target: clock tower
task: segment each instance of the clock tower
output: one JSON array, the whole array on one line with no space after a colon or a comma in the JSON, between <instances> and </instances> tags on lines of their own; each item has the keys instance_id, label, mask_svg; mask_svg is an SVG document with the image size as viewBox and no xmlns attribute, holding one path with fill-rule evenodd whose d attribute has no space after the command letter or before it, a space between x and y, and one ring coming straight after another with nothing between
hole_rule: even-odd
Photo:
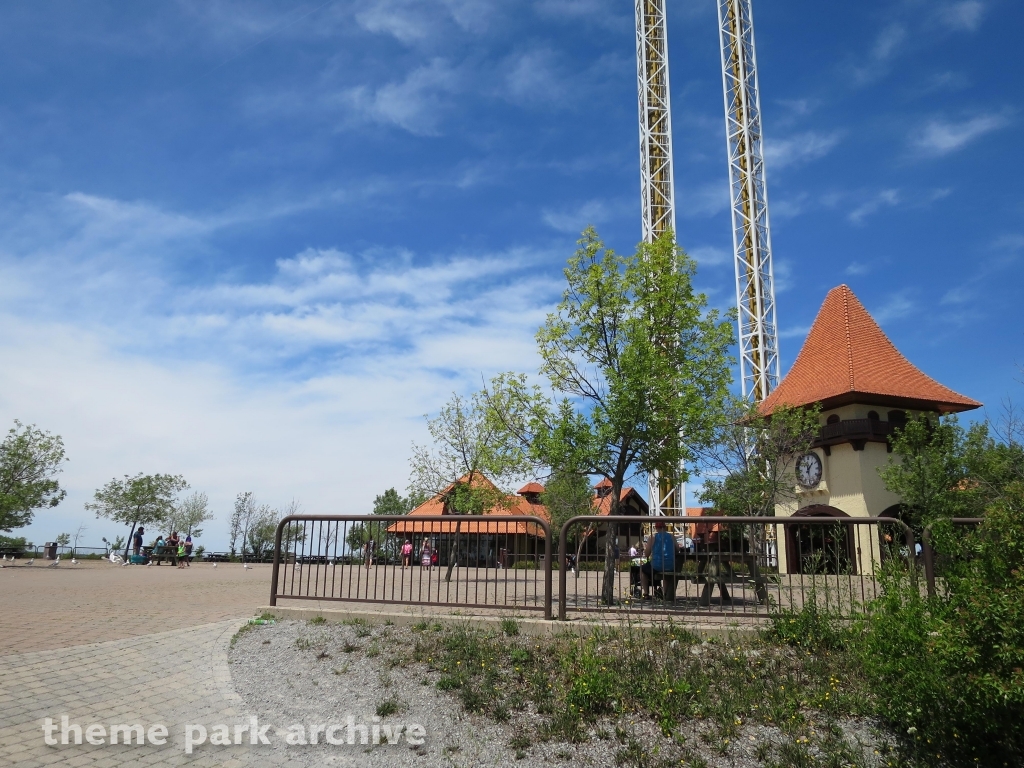
<instances>
[{"instance_id":1,"label":"clock tower","mask_svg":"<svg viewBox=\"0 0 1024 768\"><path fill-rule=\"evenodd\" d=\"M776 504L776 515L855 517L898 516L900 499L886 489L878 470L887 464L891 454L890 435L912 417L932 417L979 408L981 404L946 387L924 374L900 353L848 287L844 285L830 290L790 371L760 407L766 416L781 405L797 407L821 404L821 428L810 452L797 458L794 464L795 497ZM848 535L859 540L848 542L851 564L861 573L871 568L870 562L858 562L878 547L860 547L862 537L874 534L871 528L856 525ZM793 528L779 540L779 569L795 573L803 565L794 557Z\"/></svg>"}]
</instances>

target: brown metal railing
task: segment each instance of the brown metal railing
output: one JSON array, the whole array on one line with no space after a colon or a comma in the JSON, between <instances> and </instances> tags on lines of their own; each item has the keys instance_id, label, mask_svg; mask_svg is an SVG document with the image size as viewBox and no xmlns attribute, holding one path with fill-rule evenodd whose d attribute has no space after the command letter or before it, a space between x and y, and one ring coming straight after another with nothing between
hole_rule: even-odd
<instances>
[{"instance_id":1,"label":"brown metal railing","mask_svg":"<svg viewBox=\"0 0 1024 768\"><path fill-rule=\"evenodd\" d=\"M687 618L711 617L736 619L765 617L772 609L798 610L812 602L847 616L860 611L865 603L877 596L881 588L875 574L881 562L894 557L904 563L916 581L913 531L895 518L805 517L692 517L580 516L566 522L559 534L558 617L564 620L569 612L624 611L642 613L685 614ZM648 588L652 601L644 601L642 567L629 559L629 548L641 544L655 522L660 520L671 526L678 542L672 569L653 573ZM601 599L607 565L605 545L609 530L616 541L619 557L612 565L612 604Z\"/></svg>"},{"instance_id":2,"label":"brown metal railing","mask_svg":"<svg viewBox=\"0 0 1024 768\"><path fill-rule=\"evenodd\" d=\"M531 516L416 515L316 516L288 516L279 523L275 539L270 605L277 605L279 599L402 604L433 606L512 609L543 612L545 619L552 616L551 535L547 521ZM411 558L402 554L407 541L412 547Z\"/></svg>"}]
</instances>

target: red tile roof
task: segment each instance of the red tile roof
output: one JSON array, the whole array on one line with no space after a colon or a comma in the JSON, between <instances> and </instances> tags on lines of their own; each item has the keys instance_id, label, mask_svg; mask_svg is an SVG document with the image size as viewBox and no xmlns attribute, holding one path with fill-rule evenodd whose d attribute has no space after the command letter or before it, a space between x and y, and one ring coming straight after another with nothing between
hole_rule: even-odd
<instances>
[{"instance_id":1,"label":"red tile roof","mask_svg":"<svg viewBox=\"0 0 1024 768\"><path fill-rule=\"evenodd\" d=\"M544 486L536 482L530 482L517 491L517 494L522 496L528 494L542 494L545 490Z\"/></svg>"},{"instance_id":2,"label":"red tile roof","mask_svg":"<svg viewBox=\"0 0 1024 768\"><path fill-rule=\"evenodd\" d=\"M923 373L900 353L848 287L843 284L829 292L792 367L779 385L761 405L762 413L769 414L779 405L802 406L820 402L826 410L853 402L951 413L974 409L982 405L940 384Z\"/></svg>"},{"instance_id":3,"label":"red tile roof","mask_svg":"<svg viewBox=\"0 0 1024 768\"><path fill-rule=\"evenodd\" d=\"M440 493L424 502L409 513L408 517L439 515L451 515L453 522L398 521L388 527L388 532L411 535L433 533L454 533L458 524L459 533L498 533L507 534L528 533L532 535L542 535L539 527L534 524L520 522L510 523L457 521L458 515L445 511L445 498L455 484L451 484ZM524 515L539 517L544 520L551 521L546 508L540 504L531 504L524 496L506 495L504 504L497 504L483 514L496 517ZM496 491L497 487L487 478L478 474L474 481L475 486L485 485ZM465 481L466 477L462 477L459 482Z\"/></svg>"}]
</instances>

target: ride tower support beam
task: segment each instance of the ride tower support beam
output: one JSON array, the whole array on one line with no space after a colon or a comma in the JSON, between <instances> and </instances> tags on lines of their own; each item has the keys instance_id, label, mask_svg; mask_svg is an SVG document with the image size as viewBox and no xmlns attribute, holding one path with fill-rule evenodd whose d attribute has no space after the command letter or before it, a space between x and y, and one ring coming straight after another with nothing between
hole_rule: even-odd
<instances>
[{"instance_id":1,"label":"ride tower support beam","mask_svg":"<svg viewBox=\"0 0 1024 768\"><path fill-rule=\"evenodd\" d=\"M667 29L665 8L666 0L635 0L641 184L642 240L652 243L666 232L676 233ZM685 488L680 479L684 476L682 466L651 472L648 484L651 515L685 515Z\"/></svg>"},{"instance_id":2,"label":"ride tower support beam","mask_svg":"<svg viewBox=\"0 0 1024 768\"><path fill-rule=\"evenodd\" d=\"M759 403L778 385L780 368L768 203L763 154L763 143L751 0L718 0L719 31L723 77L735 272L737 285L738 333L741 384L743 396Z\"/></svg>"}]
</instances>

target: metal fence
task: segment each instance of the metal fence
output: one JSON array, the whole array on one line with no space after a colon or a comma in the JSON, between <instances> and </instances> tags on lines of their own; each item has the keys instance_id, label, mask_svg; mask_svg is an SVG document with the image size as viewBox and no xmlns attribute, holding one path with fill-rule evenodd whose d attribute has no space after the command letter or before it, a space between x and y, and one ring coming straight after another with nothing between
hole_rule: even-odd
<instances>
[{"instance_id":1,"label":"metal fence","mask_svg":"<svg viewBox=\"0 0 1024 768\"><path fill-rule=\"evenodd\" d=\"M564 620L570 612L628 611L637 613L686 614L688 618L758 619L780 609L797 611L812 602L824 609L844 615L855 614L881 591L876 571L887 559L902 563L916 580L916 553L913 533L907 525L893 518L777 517L670 517L653 519L628 516L588 516L573 518L562 527L559 538L558 616ZM671 564L660 572L643 563L645 556L630 557L630 549L642 547L653 523L665 522L676 543Z\"/></svg>"},{"instance_id":2,"label":"metal fence","mask_svg":"<svg viewBox=\"0 0 1024 768\"><path fill-rule=\"evenodd\" d=\"M271 606L281 599L382 603L539 611L548 619L552 614L551 532L547 521L533 516L432 516L378 515L370 516L288 516L277 527L272 573Z\"/></svg>"},{"instance_id":3,"label":"metal fence","mask_svg":"<svg viewBox=\"0 0 1024 768\"><path fill-rule=\"evenodd\" d=\"M930 597L934 597L944 585L944 575L953 561L954 553L937 551L934 545L933 527L937 524L933 524L924 528L922 539L922 553L927 590ZM955 527L974 528L983 522L983 518L952 518L947 522ZM960 554L968 548L959 546Z\"/></svg>"},{"instance_id":4,"label":"metal fence","mask_svg":"<svg viewBox=\"0 0 1024 768\"><path fill-rule=\"evenodd\" d=\"M598 612L624 612L736 621L763 619L777 610L799 610L811 603L842 615L854 615L881 592L877 569L889 560L917 580L918 558L913 531L895 518L775 517L713 517L671 518L590 516L573 518L562 527L554 550L548 523L539 517L511 516L288 516L276 531L270 604L283 600L355 602L537 611L550 618L557 600L559 618ZM658 521L667 523L676 546L671 567L644 575L643 556L630 557L630 549L640 546Z\"/></svg>"}]
</instances>

